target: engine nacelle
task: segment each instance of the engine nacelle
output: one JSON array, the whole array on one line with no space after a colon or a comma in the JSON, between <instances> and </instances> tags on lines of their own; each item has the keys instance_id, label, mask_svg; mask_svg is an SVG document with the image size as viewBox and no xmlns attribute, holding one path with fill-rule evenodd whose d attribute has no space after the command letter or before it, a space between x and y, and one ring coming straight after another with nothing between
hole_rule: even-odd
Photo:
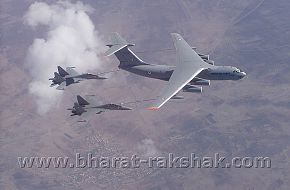
<instances>
[{"instance_id":1,"label":"engine nacelle","mask_svg":"<svg viewBox=\"0 0 290 190\"><path fill-rule=\"evenodd\" d=\"M205 86L209 86L210 84L210 80L200 79L201 80L191 81L190 84L195 85Z\"/></svg>"},{"instance_id":2,"label":"engine nacelle","mask_svg":"<svg viewBox=\"0 0 290 190\"><path fill-rule=\"evenodd\" d=\"M209 55L201 54L199 53L198 55L204 60L209 60Z\"/></svg>"},{"instance_id":3,"label":"engine nacelle","mask_svg":"<svg viewBox=\"0 0 290 190\"><path fill-rule=\"evenodd\" d=\"M183 92L199 93L203 92L202 91L202 87L198 87L191 85L187 85L183 88Z\"/></svg>"},{"instance_id":4,"label":"engine nacelle","mask_svg":"<svg viewBox=\"0 0 290 190\"><path fill-rule=\"evenodd\" d=\"M214 61L212 60L204 60L205 62L211 65L214 65Z\"/></svg>"},{"instance_id":5,"label":"engine nacelle","mask_svg":"<svg viewBox=\"0 0 290 190\"><path fill-rule=\"evenodd\" d=\"M171 98L172 99L178 99L176 100L181 99L185 99L183 98L185 97L176 95Z\"/></svg>"}]
</instances>

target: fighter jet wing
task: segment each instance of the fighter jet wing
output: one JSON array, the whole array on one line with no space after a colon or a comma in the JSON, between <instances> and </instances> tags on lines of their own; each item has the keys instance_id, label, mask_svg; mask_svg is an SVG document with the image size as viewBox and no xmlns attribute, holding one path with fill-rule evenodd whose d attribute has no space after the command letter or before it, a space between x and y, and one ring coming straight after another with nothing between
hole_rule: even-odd
<instances>
[{"instance_id":1,"label":"fighter jet wing","mask_svg":"<svg viewBox=\"0 0 290 190\"><path fill-rule=\"evenodd\" d=\"M55 89L60 90L64 90L65 87L70 85L76 82L74 80L73 78L66 78L65 81L64 81Z\"/></svg>"},{"instance_id":2,"label":"fighter jet wing","mask_svg":"<svg viewBox=\"0 0 290 190\"><path fill-rule=\"evenodd\" d=\"M86 108L85 107L85 112L84 112L80 115L73 115L73 117L77 118L78 122L85 122L90 120L91 116L93 116L95 114L100 114L106 111L105 109L90 107Z\"/></svg>"},{"instance_id":3,"label":"fighter jet wing","mask_svg":"<svg viewBox=\"0 0 290 190\"><path fill-rule=\"evenodd\" d=\"M75 82L74 78L66 78L66 81L65 79L66 86L68 86L74 83L75 83Z\"/></svg>"},{"instance_id":4,"label":"fighter jet wing","mask_svg":"<svg viewBox=\"0 0 290 190\"><path fill-rule=\"evenodd\" d=\"M60 90L64 90L64 88L66 85L66 81L64 81L55 89Z\"/></svg>"},{"instance_id":5,"label":"fighter jet wing","mask_svg":"<svg viewBox=\"0 0 290 190\"><path fill-rule=\"evenodd\" d=\"M176 33L171 34L173 41L176 50L179 64L175 69L168 83L163 90L161 94L156 101L152 106L147 109L151 110L156 110L158 109L177 93L187 84L203 70L207 68L208 68L208 66L189 45L182 37L182 36Z\"/></svg>"},{"instance_id":6,"label":"fighter jet wing","mask_svg":"<svg viewBox=\"0 0 290 190\"><path fill-rule=\"evenodd\" d=\"M69 75L66 77L72 77L77 76L80 74L76 72L73 68L74 67L66 67L66 71Z\"/></svg>"},{"instance_id":7,"label":"fighter jet wing","mask_svg":"<svg viewBox=\"0 0 290 190\"><path fill-rule=\"evenodd\" d=\"M94 110L92 109L86 109L86 112L83 113L79 116L74 116L76 117L78 122L88 122L89 121L91 116L94 114Z\"/></svg>"},{"instance_id":8,"label":"fighter jet wing","mask_svg":"<svg viewBox=\"0 0 290 190\"><path fill-rule=\"evenodd\" d=\"M79 95L77 95L77 100L79 105L81 105L85 106L85 110L88 112L84 112L89 114L93 112L95 112L93 113L99 114L105 111L106 109L97 106L98 104L98 103L94 95L88 95L84 96L86 97L85 99Z\"/></svg>"},{"instance_id":9,"label":"fighter jet wing","mask_svg":"<svg viewBox=\"0 0 290 190\"><path fill-rule=\"evenodd\" d=\"M85 121L89 120L90 117L95 114L100 114L106 111L105 109L90 107L92 108L88 108L84 109L87 111L83 113L82 113L80 117L82 119L80 120L85 120Z\"/></svg>"},{"instance_id":10,"label":"fighter jet wing","mask_svg":"<svg viewBox=\"0 0 290 190\"><path fill-rule=\"evenodd\" d=\"M121 104L117 104L109 103L111 104L106 104L98 106L98 108L106 110L132 110L132 108L126 107Z\"/></svg>"}]
</instances>

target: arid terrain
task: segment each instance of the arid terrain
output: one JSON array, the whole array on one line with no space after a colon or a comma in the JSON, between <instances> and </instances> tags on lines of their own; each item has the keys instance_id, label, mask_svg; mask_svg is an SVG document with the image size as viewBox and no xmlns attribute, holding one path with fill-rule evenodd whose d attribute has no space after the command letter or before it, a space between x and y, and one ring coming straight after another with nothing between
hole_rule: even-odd
<instances>
[{"instance_id":1,"label":"arid terrain","mask_svg":"<svg viewBox=\"0 0 290 190\"><path fill-rule=\"evenodd\" d=\"M238 67L248 73L242 81L212 81L211 86L205 87L202 94L185 94L186 99L170 101L158 111L149 111L144 108L151 102L140 102L128 104L133 111L108 112L98 115L92 115L88 123L78 123L75 118L70 118L68 108L72 106L76 95L94 94L100 102L130 102L155 98L166 82L145 78L122 71L109 75L109 79L104 81L87 81L67 87L59 101L44 115L38 114L34 95L29 92L29 83L33 80L25 61L28 49L34 39L45 36L48 29L44 26L33 29L24 24L23 18L29 7L35 1L1 0L0 5L0 135L0 189L10 190L69 189L110 189L142 190L209 189L222 190L226 189L247 190L288 190L290 185L290 61L290 34L289 13L290 5L289 0L162 0L107 0L101 1L81 0L94 9L89 15L102 41L107 44L111 32L118 32L128 40L137 45L131 49L145 61L151 63L173 65L177 64L175 51L166 49L174 49L169 33L178 32L193 46L203 53L209 53L216 65L230 65ZM212 156L216 153L230 157L238 156L248 157L262 156L271 158L271 168L169 168L163 169L143 167L137 169L67 168L20 168L17 158L27 156L63 156L74 157L75 153L86 154L90 152L97 156L129 156L133 154L144 156L168 155L168 153L184 156L194 153L200 156ZM118 63L116 57L105 58L99 55L102 63L97 72L117 69ZM54 4L55 0L47 0L47 4Z\"/></svg>"}]
</instances>

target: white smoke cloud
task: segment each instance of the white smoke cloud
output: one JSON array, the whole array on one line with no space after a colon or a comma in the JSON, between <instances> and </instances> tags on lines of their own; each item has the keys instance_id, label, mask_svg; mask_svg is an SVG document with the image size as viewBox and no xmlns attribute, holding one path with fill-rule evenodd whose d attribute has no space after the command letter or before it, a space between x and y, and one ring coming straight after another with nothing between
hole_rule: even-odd
<instances>
[{"instance_id":1,"label":"white smoke cloud","mask_svg":"<svg viewBox=\"0 0 290 190\"><path fill-rule=\"evenodd\" d=\"M104 51L103 45L93 24L88 15L94 10L91 7L80 2L72 3L68 1L58 1L57 3L49 5L49 4L42 2L36 2L31 5L24 17L24 22L25 24L34 28L41 25L46 26L48 29L46 36L41 39L34 39L33 43L28 50L26 60L26 65L29 70L32 77L32 81L29 85L29 92L35 96L37 102L39 114L44 114L53 106L57 105L57 100L60 99L63 92L49 87L50 83L49 78L53 77L53 72L55 72L58 65L65 67L70 66L75 66L79 72L85 72L96 69L100 64L100 59L97 55Z\"/></svg>"}]
</instances>

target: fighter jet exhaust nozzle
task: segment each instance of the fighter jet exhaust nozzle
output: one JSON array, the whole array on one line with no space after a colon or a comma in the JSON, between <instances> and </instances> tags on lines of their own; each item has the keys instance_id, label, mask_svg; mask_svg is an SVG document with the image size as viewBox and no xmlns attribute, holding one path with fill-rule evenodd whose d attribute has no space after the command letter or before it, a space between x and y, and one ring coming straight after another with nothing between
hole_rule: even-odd
<instances>
[{"instance_id":1,"label":"fighter jet exhaust nozzle","mask_svg":"<svg viewBox=\"0 0 290 190\"><path fill-rule=\"evenodd\" d=\"M197 87L192 85L188 85L183 88L183 92L200 93L202 92L202 87Z\"/></svg>"}]
</instances>

